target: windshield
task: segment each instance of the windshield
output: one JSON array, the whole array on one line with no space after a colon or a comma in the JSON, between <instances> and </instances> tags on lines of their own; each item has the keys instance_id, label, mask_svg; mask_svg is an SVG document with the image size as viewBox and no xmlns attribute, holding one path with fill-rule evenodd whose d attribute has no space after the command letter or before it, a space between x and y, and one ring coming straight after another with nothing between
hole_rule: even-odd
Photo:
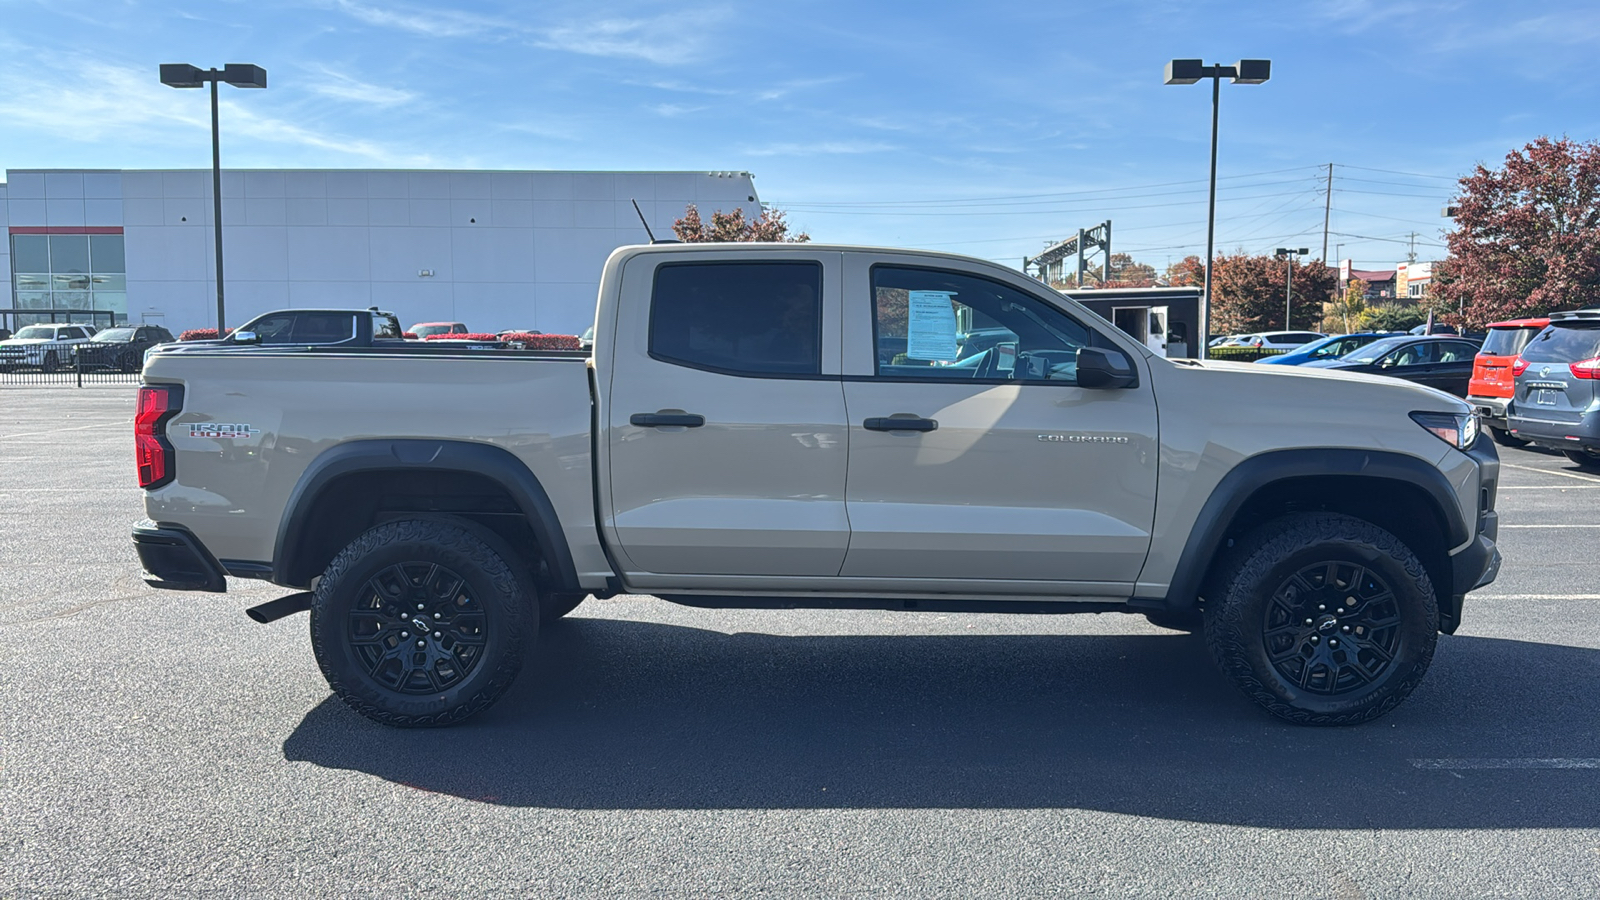
<instances>
[{"instance_id":1,"label":"windshield","mask_svg":"<svg viewBox=\"0 0 1600 900\"><path fill-rule=\"evenodd\" d=\"M56 331L54 327L50 326L27 326L18 331L13 337L17 339L24 339L43 340L55 339L56 335Z\"/></svg>"},{"instance_id":2,"label":"windshield","mask_svg":"<svg viewBox=\"0 0 1600 900\"><path fill-rule=\"evenodd\" d=\"M1514 356L1520 352L1540 329L1532 326L1492 328L1481 349L1482 355L1495 356Z\"/></svg>"},{"instance_id":3,"label":"windshield","mask_svg":"<svg viewBox=\"0 0 1600 900\"><path fill-rule=\"evenodd\" d=\"M114 328L99 332L90 339L94 342L127 342L132 340L134 332L133 328Z\"/></svg>"},{"instance_id":4,"label":"windshield","mask_svg":"<svg viewBox=\"0 0 1600 900\"><path fill-rule=\"evenodd\" d=\"M1380 339L1341 358L1343 361L1364 364L1371 364L1392 350L1407 343L1411 338L1405 337Z\"/></svg>"},{"instance_id":5,"label":"windshield","mask_svg":"<svg viewBox=\"0 0 1600 900\"><path fill-rule=\"evenodd\" d=\"M433 335L450 333L453 327L447 323L437 323L435 324L421 324L413 326L414 327L410 330L420 338L424 338Z\"/></svg>"},{"instance_id":6,"label":"windshield","mask_svg":"<svg viewBox=\"0 0 1600 900\"><path fill-rule=\"evenodd\" d=\"M1521 354L1524 359L1530 362L1574 362L1600 357L1600 328L1592 325L1550 325L1539 337L1528 344Z\"/></svg>"}]
</instances>

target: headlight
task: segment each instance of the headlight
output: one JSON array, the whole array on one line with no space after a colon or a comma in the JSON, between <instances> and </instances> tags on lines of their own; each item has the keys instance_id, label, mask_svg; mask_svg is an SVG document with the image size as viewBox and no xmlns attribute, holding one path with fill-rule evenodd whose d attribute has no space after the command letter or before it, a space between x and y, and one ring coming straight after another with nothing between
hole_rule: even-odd
<instances>
[{"instance_id":1,"label":"headlight","mask_svg":"<svg viewBox=\"0 0 1600 900\"><path fill-rule=\"evenodd\" d=\"M1479 421L1475 412L1455 414L1432 412L1411 412L1410 417L1428 431L1458 450L1468 450L1477 440L1479 433Z\"/></svg>"}]
</instances>

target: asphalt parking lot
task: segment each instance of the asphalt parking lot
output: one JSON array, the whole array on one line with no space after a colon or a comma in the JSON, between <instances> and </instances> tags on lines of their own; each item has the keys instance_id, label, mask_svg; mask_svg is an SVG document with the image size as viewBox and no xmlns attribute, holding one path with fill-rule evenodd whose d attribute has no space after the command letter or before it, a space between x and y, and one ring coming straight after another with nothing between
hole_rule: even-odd
<instances>
[{"instance_id":1,"label":"asphalt parking lot","mask_svg":"<svg viewBox=\"0 0 1600 900\"><path fill-rule=\"evenodd\" d=\"M1200 642L1129 616L948 616L926 613L709 611L639 597L590 602L542 636L537 656L504 701L462 727L435 731L392 731L357 717L331 696L312 659L303 615L262 627L241 612L283 590L235 580L229 595L163 593L143 585L127 533L143 510L132 472L131 387L76 388L0 388L0 655L6 698L0 748L0 896L204 894L393 896L842 895L1163 896L1595 896L1600 866L1600 481L1553 455L1502 449L1501 545L1506 561L1497 582L1469 599L1461 632L1441 639L1431 672L1408 702L1378 723L1348 729L1300 729L1265 718L1214 671Z\"/></svg>"}]
</instances>

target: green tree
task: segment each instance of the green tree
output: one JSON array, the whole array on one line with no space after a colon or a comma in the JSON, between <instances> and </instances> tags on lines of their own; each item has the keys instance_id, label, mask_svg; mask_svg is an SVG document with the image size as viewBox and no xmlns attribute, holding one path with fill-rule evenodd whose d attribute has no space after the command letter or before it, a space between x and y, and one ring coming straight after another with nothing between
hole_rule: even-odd
<instances>
[{"instance_id":1,"label":"green tree","mask_svg":"<svg viewBox=\"0 0 1600 900\"><path fill-rule=\"evenodd\" d=\"M753 220L746 220L743 209L735 208L731 212L713 211L711 224L704 223L696 205L691 203L686 208L685 215L674 222L673 231L682 242L809 242L810 235L802 231L791 235L785 213L775 208L764 207L760 216Z\"/></svg>"},{"instance_id":2,"label":"green tree","mask_svg":"<svg viewBox=\"0 0 1600 900\"><path fill-rule=\"evenodd\" d=\"M1368 308L1361 316L1358 323L1361 330L1403 332L1426 322L1426 311L1417 306L1390 301Z\"/></svg>"},{"instance_id":3,"label":"green tree","mask_svg":"<svg viewBox=\"0 0 1600 900\"><path fill-rule=\"evenodd\" d=\"M1343 295L1329 302L1323 330L1340 330L1346 333L1353 333L1362 326L1362 318L1368 308L1364 295L1364 285L1360 280L1352 278Z\"/></svg>"}]
</instances>

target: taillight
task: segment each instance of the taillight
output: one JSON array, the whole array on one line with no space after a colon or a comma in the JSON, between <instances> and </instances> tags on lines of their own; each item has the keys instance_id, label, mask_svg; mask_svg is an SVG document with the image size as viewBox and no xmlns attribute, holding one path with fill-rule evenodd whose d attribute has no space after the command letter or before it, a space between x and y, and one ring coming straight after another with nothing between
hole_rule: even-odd
<instances>
[{"instance_id":1,"label":"taillight","mask_svg":"<svg viewBox=\"0 0 1600 900\"><path fill-rule=\"evenodd\" d=\"M139 389L135 422L136 459L139 487L147 489L159 488L172 481L175 476L173 456L174 451L164 432L165 424L182 409L182 387L174 385L147 385Z\"/></svg>"},{"instance_id":2,"label":"taillight","mask_svg":"<svg viewBox=\"0 0 1600 900\"><path fill-rule=\"evenodd\" d=\"M1569 364L1569 369L1576 378L1588 380L1600 380L1600 357L1594 358Z\"/></svg>"},{"instance_id":3,"label":"taillight","mask_svg":"<svg viewBox=\"0 0 1600 900\"><path fill-rule=\"evenodd\" d=\"M1519 377L1526 371L1529 366L1528 361L1519 356L1514 361L1512 367L1512 373L1514 377Z\"/></svg>"}]
</instances>

